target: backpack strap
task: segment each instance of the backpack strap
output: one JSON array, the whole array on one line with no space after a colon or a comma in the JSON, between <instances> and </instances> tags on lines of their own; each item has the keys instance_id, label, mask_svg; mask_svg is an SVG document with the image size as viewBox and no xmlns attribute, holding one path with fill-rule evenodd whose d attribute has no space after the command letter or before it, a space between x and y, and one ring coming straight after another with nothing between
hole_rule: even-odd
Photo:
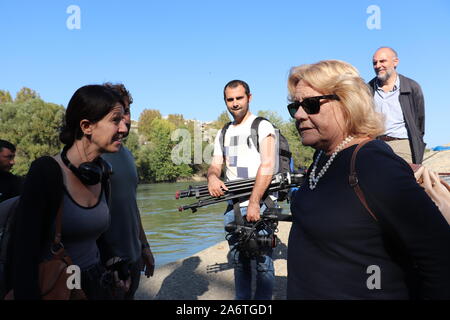
<instances>
[{"instance_id":1,"label":"backpack strap","mask_svg":"<svg viewBox=\"0 0 450 320\"><path fill-rule=\"evenodd\" d=\"M252 141L258 152L259 152L259 135L258 131L259 125L261 121L265 120L271 123L267 118L261 117L257 116L252 123L251 128L251 134L249 137ZM228 122L221 130L221 131L219 139L222 151L223 155L224 153L224 144L225 134L227 130L232 123L233 122ZM273 124L271 125L275 128ZM248 145L250 147L249 142Z\"/></svg>"},{"instance_id":2,"label":"backpack strap","mask_svg":"<svg viewBox=\"0 0 450 320\"><path fill-rule=\"evenodd\" d=\"M231 124L232 124L232 122L228 122L228 123L224 125L224 126L221 130L219 138L220 145L222 152L224 158L225 156L225 147L224 145L225 141L225 136L226 132Z\"/></svg>"},{"instance_id":3,"label":"backpack strap","mask_svg":"<svg viewBox=\"0 0 450 320\"><path fill-rule=\"evenodd\" d=\"M367 139L363 141L355 148L355 149L352 155L351 160L350 168L349 183L351 187L352 187L359 199L366 209L374 219L374 220L378 221L377 217L369 207L363 192L359 185L359 183L356 170L356 157L359 150L367 143L373 140L374 139Z\"/></svg>"},{"instance_id":4,"label":"backpack strap","mask_svg":"<svg viewBox=\"0 0 450 320\"><path fill-rule=\"evenodd\" d=\"M270 122L269 120L263 117L257 116L252 123L251 128L251 133L250 137L252 141L258 152L259 152L259 135L258 128L259 130L259 125L261 122L261 121L265 120Z\"/></svg>"}]
</instances>

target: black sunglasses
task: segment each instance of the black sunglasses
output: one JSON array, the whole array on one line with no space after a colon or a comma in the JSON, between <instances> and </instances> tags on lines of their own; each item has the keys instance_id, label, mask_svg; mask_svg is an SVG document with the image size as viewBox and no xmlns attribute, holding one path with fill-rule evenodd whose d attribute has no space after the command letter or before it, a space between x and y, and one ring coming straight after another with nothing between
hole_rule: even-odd
<instances>
[{"instance_id":1,"label":"black sunglasses","mask_svg":"<svg viewBox=\"0 0 450 320\"><path fill-rule=\"evenodd\" d=\"M319 113L320 109L320 99L340 100L338 96L334 94L330 95L328 95L309 97L302 100L304 101L296 101L292 103L287 106L289 112L292 118L294 118L295 114L300 106L303 107L304 111L308 114L315 114Z\"/></svg>"}]
</instances>

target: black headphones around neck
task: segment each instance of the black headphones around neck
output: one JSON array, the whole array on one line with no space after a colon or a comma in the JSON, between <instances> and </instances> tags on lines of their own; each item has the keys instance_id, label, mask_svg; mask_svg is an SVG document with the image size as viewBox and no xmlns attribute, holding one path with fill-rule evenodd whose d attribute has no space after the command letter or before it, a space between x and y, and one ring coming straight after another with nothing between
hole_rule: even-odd
<instances>
[{"instance_id":1,"label":"black headphones around neck","mask_svg":"<svg viewBox=\"0 0 450 320\"><path fill-rule=\"evenodd\" d=\"M93 185L97 184L104 178L108 178L112 173L112 168L110 164L106 161L100 157L95 160L91 162L82 162L78 168L71 163L67 157L67 152L69 148L67 146L63 148L61 154L61 158L63 162L80 180L83 184L88 185Z\"/></svg>"}]
</instances>

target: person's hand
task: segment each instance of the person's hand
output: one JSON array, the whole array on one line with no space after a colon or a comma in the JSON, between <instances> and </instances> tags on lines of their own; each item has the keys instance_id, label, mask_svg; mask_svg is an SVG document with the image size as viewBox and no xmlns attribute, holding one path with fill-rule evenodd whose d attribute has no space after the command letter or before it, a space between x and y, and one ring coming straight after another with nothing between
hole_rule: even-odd
<instances>
[{"instance_id":1,"label":"person's hand","mask_svg":"<svg viewBox=\"0 0 450 320\"><path fill-rule=\"evenodd\" d=\"M125 293L126 291L127 293L130 288L131 284L131 280L130 275L126 280L122 280L120 279L118 271L114 271L113 273L114 283L116 287L122 289Z\"/></svg>"},{"instance_id":2,"label":"person's hand","mask_svg":"<svg viewBox=\"0 0 450 320\"><path fill-rule=\"evenodd\" d=\"M425 191L433 201L439 209L449 225L450 225L450 189L440 181L439 175L423 166L414 173L416 179L420 186L424 188Z\"/></svg>"},{"instance_id":3,"label":"person's hand","mask_svg":"<svg viewBox=\"0 0 450 320\"><path fill-rule=\"evenodd\" d=\"M142 251L142 259L145 266L145 276L148 278L154 275L155 262L154 257L150 248L151 247L145 247Z\"/></svg>"},{"instance_id":4,"label":"person's hand","mask_svg":"<svg viewBox=\"0 0 450 320\"><path fill-rule=\"evenodd\" d=\"M247 221L250 222L254 221L255 222L259 220L260 218L260 208L259 203L257 203L249 202L249 204L247 208L247 212L246 217Z\"/></svg>"},{"instance_id":5,"label":"person's hand","mask_svg":"<svg viewBox=\"0 0 450 320\"><path fill-rule=\"evenodd\" d=\"M115 287L120 288L126 292L129 290L131 283L131 279L129 269L129 262L119 257L113 257L106 262L106 268L112 273Z\"/></svg>"},{"instance_id":6,"label":"person's hand","mask_svg":"<svg viewBox=\"0 0 450 320\"><path fill-rule=\"evenodd\" d=\"M214 177L213 175L208 178L208 190L211 196L215 197L219 197L223 195L224 195L224 191L228 191L228 189L222 180L221 180L215 176Z\"/></svg>"},{"instance_id":7,"label":"person's hand","mask_svg":"<svg viewBox=\"0 0 450 320\"><path fill-rule=\"evenodd\" d=\"M415 177L417 182L424 188L427 193L432 193L436 192L440 189L445 188L442 184L441 186L440 180L437 174L434 172L423 166L421 166L414 174Z\"/></svg>"}]
</instances>

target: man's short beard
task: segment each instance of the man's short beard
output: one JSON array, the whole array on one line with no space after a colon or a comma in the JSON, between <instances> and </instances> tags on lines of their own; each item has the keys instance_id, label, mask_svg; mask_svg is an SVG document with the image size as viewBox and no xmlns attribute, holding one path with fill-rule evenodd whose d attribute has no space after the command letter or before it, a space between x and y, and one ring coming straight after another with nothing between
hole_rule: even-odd
<instances>
[{"instance_id":1,"label":"man's short beard","mask_svg":"<svg viewBox=\"0 0 450 320\"><path fill-rule=\"evenodd\" d=\"M386 82L393 74L394 73L393 70L386 70L385 74L383 75L382 75L378 73L377 76L378 80L382 82Z\"/></svg>"}]
</instances>

